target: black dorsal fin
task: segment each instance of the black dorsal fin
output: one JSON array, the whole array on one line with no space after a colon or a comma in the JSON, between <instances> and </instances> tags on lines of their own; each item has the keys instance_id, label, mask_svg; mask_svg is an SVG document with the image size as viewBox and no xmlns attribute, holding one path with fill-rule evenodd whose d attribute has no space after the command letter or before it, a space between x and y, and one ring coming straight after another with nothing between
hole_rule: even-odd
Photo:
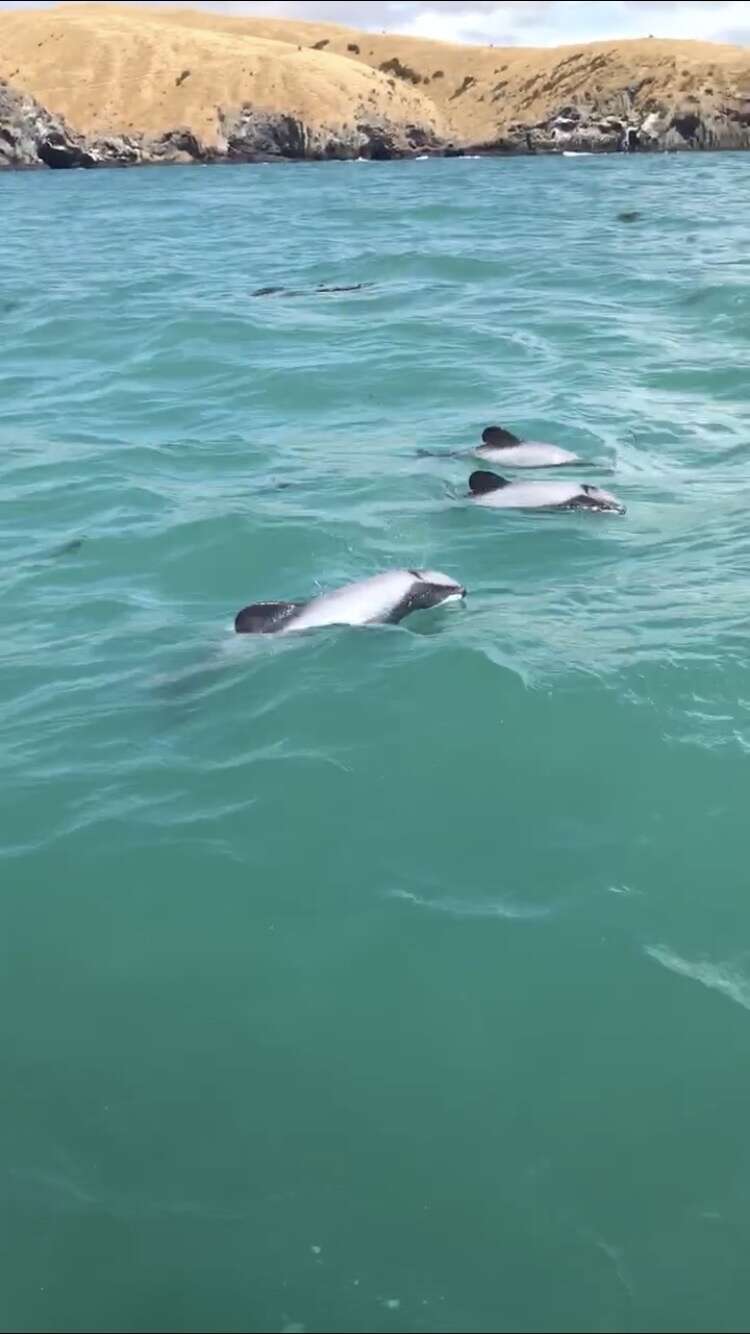
<instances>
[{"instance_id":1,"label":"black dorsal fin","mask_svg":"<svg viewBox=\"0 0 750 1334\"><path fill-rule=\"evenodd\" d=\"M472 473L469 479L469 484L470 492L474 495L479 495L488 493L504 487L508 485L507 479L488 471L478 470Z\"/></svg>"},{"instance_id":2,"label":"black dorsal fin","mask_svg":"<svg viewBox=\"0 0 750 1334\"><path fill-rule=\"evenodd\" d=\"M497 448L508 448L516 446L522 443L521 439L503 428L496 426L489 426L482 433L482 440L484 444Z\"/></svg>"},{"instance_id":3,"label":"black dorsal fin","mask_svg":"<svg viewBox=\"0 0 750 1334\"><path fill-rule=\"evenodd\" d=\"M271 633L281 628L305 603L280 601L251 604L242 609L235 618L234 626L237 633Z\"/></svg>"}]
</instances>

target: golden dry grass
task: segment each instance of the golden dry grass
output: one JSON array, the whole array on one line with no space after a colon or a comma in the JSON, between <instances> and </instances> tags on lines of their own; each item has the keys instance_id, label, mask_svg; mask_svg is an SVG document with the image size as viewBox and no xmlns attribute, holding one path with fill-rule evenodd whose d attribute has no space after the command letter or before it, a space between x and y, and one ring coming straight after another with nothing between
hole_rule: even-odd
<instances>
[{"instance_id":1,"label":"golden dry grass","mask_svg":"<svg viewBox=\"0 0 750 1334\"><path fill-rule=\"evenodd\" d=\"M0 12L0 74L85 133L130 130L156 133L186 125L207 143L216 142L218 105L228 109L248 102L260 108L294 114L312 125L346 126L362 113L430 126L459 141L491 141L511 122L535 123L567 102L587 102L593 109L626 112L630 103L640 111L658 103L698 110L750 96L750 50L702 42L642 39L553 48L499 48L453 45L392 35L372 34L331 25L257 18L234 18L197 10L167 11L98 4L66 4L50 11ZM397 68L379 68L395 60Z\"/></svg>"}]
</instances>

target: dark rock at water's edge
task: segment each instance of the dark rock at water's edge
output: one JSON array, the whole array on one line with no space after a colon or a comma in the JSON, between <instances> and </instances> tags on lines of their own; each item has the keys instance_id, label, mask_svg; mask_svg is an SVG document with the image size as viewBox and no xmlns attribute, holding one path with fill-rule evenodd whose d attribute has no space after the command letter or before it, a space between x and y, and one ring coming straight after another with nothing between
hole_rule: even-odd
<instances>
[{"instance_id":1,"label":"dark rock at water's edge","mask_svg":"<svg viewBox=\"0 0 750 1334\"><path fill-rule=\"evenodd\" d=\"M446 146L428 127L368 119L343 128L309 127L293 116L259 110L247 105L231 112L218 109L218 140L215 146L203 144L190 129L176 128L160 136L130 135L83 136L70 128L62 117L50 113L34 99L0 80L0 168L63 168L184 163L306 161L403 158L426 152L441 154Z\"/></svg>"},{"instance_id":2,"label":"dark rock at water's edge","mask_svg":"<svg viewBox=\"0 0 750 1334\"><path fill-rule=\"evenodd\" d=\"M513 123L506 127L496 140L475 145L472 151L488 154L581 153L642 152L700 150L733 150L750 148L750 100L717 110L689 111L660 106L651 106L636 112L627 89L621 98L625 113L611 114L590 106L564 106L544 121L533 124Z\"/></svg>"},{"instance_id":3,"label":"dark rock at water's edge","mask_svg":"<svg viewBox=\"0 0 750 1334\"><path fill-rule=\"evenodd\" d=\"M424 152L442 153L446 145L427 127L416 125L401 125L385 120L357 120L348 127L313 127L292 116L260 110L247 104L237 110L229 111L219 110L220 144L215 157L248 162L283 160L310 161L367 159L378 160L411 157Z\"/></svg>"},{"instance_id":4,"label":"dark rock at water's edge","mask_svg":"<svg viewBox=\"0 0 750 1334\"><path fill-rule=\"evenodd\" d=\"M19 92L0 80L0 167L10 168L55 167L82 167L94 165L84 138L69 130L63 119L48 112L32 98Z\"/></svg>"},{"instance_id":5,"label":"dark rock at water's edge","mask_svg":"<svg viewBox=\"0 0 750 1334\"><path fill-rule=\"evenodd\" d=\"M188 163L208 161L220 156L214 151L207 150L190 130L177 128L161 136L127 135L85 136L71 129L62 117L49 112L30 96L20 92L7 83L0 81L0 168L28 169L46 167L54 169L87 168L167 163Z\"/></svg>"},{"instance_id":6,"label":"dark rock at water's edge","mask_svg":"<svg viewBox=\"0 0 750 1334\"><path fill-rule=\"evenodd\" d=\"M47 168L59 169L187 163L308 161L368 159L385 160L423 156L459 156L467 152L492 155L576 152L595 153L750 148L750 98L737 100L716 110L673 108L652 105L636 110L629 88L617 96L618 112L590 105L562 105L550 118L534 124L513 123L500 130L496 138L479 144L458 144L441 139L429 126L372 119L362 108L347 127L311 126L291 115L261 110L247 104L235 110L218 109L218 135L216 145L203 144L191 130L177 127L159 136L121 135L85 136L70 128L64 120L6 82L0 81L0 169Z\"/></svg>"}]
</instances>

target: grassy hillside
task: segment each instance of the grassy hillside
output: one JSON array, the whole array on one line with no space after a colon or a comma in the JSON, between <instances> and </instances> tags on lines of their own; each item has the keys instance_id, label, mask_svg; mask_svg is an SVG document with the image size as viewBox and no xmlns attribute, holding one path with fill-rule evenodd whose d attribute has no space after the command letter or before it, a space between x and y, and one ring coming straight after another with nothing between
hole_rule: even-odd
<instances>
[{"instance_id":1,"label":"grassy hillside","mask_svg":"<svg viewBox=\"0 0 750 1334\"><path fill-rule=\"evenodd\" d=\"M26 92L84 134L129 133L159 134L178 126L188 126L205 144L217 141L217 110L246 104L292 116L312 126L346 126L365 116L425 126L458 143L492 142L511 124L535 125L571 102L591 113L641 117L663 106L708 117L729 107L734 117L750 113L750 49L698 42L645 39L542 49L474 47L362 32L331 25L257 18L233 18L200 11L172 12L98 4L66 4L55 10L0 11L0 77Z\"/></svg>"},{"instance_id":2,"label":"grassy hillside","mask_svg":"<svg viewBox=\"0 0 750 1334\"><path fill-rule=\"evenodd\" d=\"M282 111L313 125L347 125L359 109L398 121L415 121L442 129L439 113L422 92L369 67L294 40L280 40L208 15L177 14L95 5L67 5L48 11L0 12L0 75L86 134L132 131L157 135L178 125L188 127L206 143L216 140L217 106L232 107L248 102L271 111Z\"/></svg>"}]
</instances>

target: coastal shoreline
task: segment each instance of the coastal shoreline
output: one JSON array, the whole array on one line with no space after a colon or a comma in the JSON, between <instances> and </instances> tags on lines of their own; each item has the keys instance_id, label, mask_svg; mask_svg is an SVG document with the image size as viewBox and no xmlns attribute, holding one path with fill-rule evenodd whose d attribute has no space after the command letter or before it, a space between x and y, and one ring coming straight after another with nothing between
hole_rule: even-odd
<instances>
[{"instance_id":1,"label":"coastal shoreline","mask_svg":"<svg viewBox=\"0 0 750 1334\"><path fill-rule=\"evenodd\" d=\"M671 123L660 135L611 117L592 120L559 112L542 126L518 127L515 135L490 143L448 143L421 126L402 126L382 121L376 124L357 124L347 130L328 126L312 127L293 117L244 105L237 113L220 113L222 134L217 144L206 144L188 127L178 127L158 136L114 134L90 137L70 128L63 117L50 112L34 99L0 80L0 170L90 170L172 165L210 166L293 162L422 160L426 158L476 158L562 156L568 153L602 156L680 152L743 151L750 147L750 125L739 142L735 134L724 143L718 136L687 136Z\"/></svg>"},{"instance_id":2,"label":"coastal shoreline","mask_svg":"<svg viewBox=\"0 0 750 1334\"><path fill-rule=\"evenodd\" d=\"M54 9L0 13L0 169L60 169L139 166L473 156L639 153L750 149L750 49L688 40L635 39L546 48L465 46L305 22L90 4L70 4Z\"/></svg>"}]
</instances>

